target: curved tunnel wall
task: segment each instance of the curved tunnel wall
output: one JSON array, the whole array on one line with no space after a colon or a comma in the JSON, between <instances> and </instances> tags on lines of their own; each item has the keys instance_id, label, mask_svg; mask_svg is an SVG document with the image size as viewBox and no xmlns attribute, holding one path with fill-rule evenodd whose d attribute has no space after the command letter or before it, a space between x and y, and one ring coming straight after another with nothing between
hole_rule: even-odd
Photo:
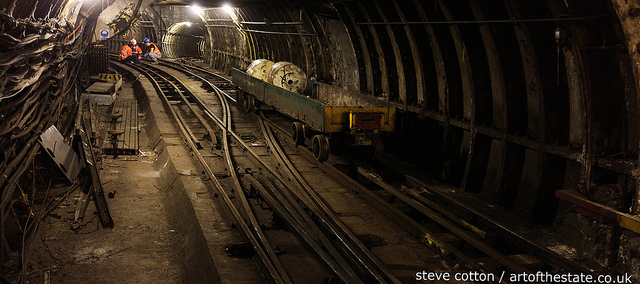
<instances>
[{"instance_id":1,"label":"curved tunnel wall","mask_svg":"<svg viewBox=\"0 0 640 284\"><path fill-rule=\"evenodd\" d=\"M166 33L163 37L162 42L162 50L164 53L165 57L172 58L203 58L205 51L204 47L205 39L205 30L202 25L196 24L189 22L180 22L182 23L177 23L168 28Z\"/></svg>"},{"instance_id":2,"label":"curved tunnel wall","mask_svg":"<svg viewBox=\"0 0 640 284\"><path fill-rule=\"evenodd\" d=\"M617 185L615 196L601 201L622 211L630 208L636 191L630 165L636 165L638 148L637 105L630 60L615 12L607 1L593 1L586 5L576 2L548 1L546 6L536 1L437 1L436 9L418 1L376 1L369 5L354 1L334 4L347 25L360 63L360 88L374 95L402 105L409 112L400 117L398 134L393 140L390 152L403 159L422 166L467 191L480 193L486 199L542 222L553 221L557 202L553 192L561 188L578 188L589 195L603 187ZM417 23L410 25L384 23L409 21ZM514 23L508 19L529 19L533 21ZM545 21L554 18L563 18L563 21Z\"/></svg>"},{"instance_id":3,"label":"curved tunnel wall","mask_svg":"<svg viewBox=\"0 0 640 284\"><path fill-rule=\"evenodd\" d=\"M637 209L635 177L638 157L638 103L631 60L617 14L610 1L595 0L586 5L579 1L565 1L463 0L431 2L413 0L381 1L343 1L325 5L302 3L298 5L260 4L230 9L216 8L205 9L201 14L208 27L207 36L214 39L205 43L205 57L214 68L228 71L230 67L245 68L254 59L286 60L300 66L312 77L393 102L405 110L399 117L397 131L388 140L387 152L429 171L448 182L535 221L548 224L554 221L558 202L553 193L559 188L574 188L604 204L625 212Z\"/></svg>"},{"instance_id":4,"label":"curved tunnel wall","mask_svg":"<svg viewBox=\"0 0 640 284\"><path fill-rule=\"evenodd\" d=\"M576 189L593 201L623 212L639 213L637 180L639 137L638 89L640 70L637 48L640 7L626 1L593 0L588 2L573 0L486 0L424 1L414 0L335 1L324 5L300 2L296 5L266 4L235 8L230 13L220 8L204 11L213 41L206 57L214 68L226 71L231 67L245 68L251 60L261 58L292 61L318 80L356 90L393 103L403 110L398 116L396 132L388 137L385 152L429 172L449 184L536 223L553 225L572 247L604 266L631 266L638 237L631 232L592 222L576 213L571 207L563 208L555 194L558 189Z\"/></svg>"},{"instance_id":5,"label":"curved tunnel wall","mask_svg":"<svg viewBox=\"0 0 640 284\"><path fill-rule=\"evenodd\" d=\"M636 1L610 0L483 0L426 1L414 0L374 0L370 1L332 1L329 5L320 0L248 5L226 11L220 8L206 9L199 15L207 26L201 35L209 41L168 40L185 46L167 46L165 51L174 56L203 56L215 69L244 68L254 59L287 60L303 68L309 75L321 81L360 91L395 104L403 110L398 116L397 131L387 139L386 152L432 173L435 177L536 222L552 224L558 211L558 200L553 194L560 188L575 188L594 201L634 215L638 213L637 173L638 169L639 121L637 89L640 73L638 48L640 7ZM0 169L5 170L8 161L27 148L22 146L45 126L60 120L60 115L71 102L69 86L57 88L38 82L19 94L20 99L35 103L38 96L56 94L56 104L46 110L51 119L32 116L28 128L21 129L22 138L0 137L6 151L1 156ZM44 1L34 6L31 1L7 1L1 8L10 8L16 18L60 16L72 1ZM77 67L64 61L45 73L33 76L67 84L63 78L77 75ZM33 63L26 58L17 64L5 64L2 79L16 84L14 74L24 74ZM141 38L156 34L148 24L159 17L147 16L133 30L131 36ZM6 108L9 115L44 112L44 108L17 104ZM626 244L637 235L619 240L621 259L633 254L634 246ZM69 25L59 39L75 38L73 26ZM71 49L73 59L86 45L84 39ZM123 43L110 40L117 50ZM177 33L187 38L191 31ZM84 14L76 24L83 26ZM585 227L599 228L589 222ZM46 44L43 39L33 44Z\"/></svg>"}]
</instances>

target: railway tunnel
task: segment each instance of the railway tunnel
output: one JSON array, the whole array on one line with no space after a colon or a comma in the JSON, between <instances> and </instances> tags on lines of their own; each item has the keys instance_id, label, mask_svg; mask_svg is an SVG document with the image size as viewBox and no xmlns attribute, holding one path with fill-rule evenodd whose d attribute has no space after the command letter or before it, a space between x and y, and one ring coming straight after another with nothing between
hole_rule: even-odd
<instances>
[{"instance_id":1,"label":"railway tunnel","mask_svg":"<svg viewBox=\"0 0 640 284\"><path fill-rule=\"evenodd\" d=\"M587 275L599 281L623 279L616 283L639 283L640 216L638 180L640 57L640 2L633 0L518 0L390 0L352 1L266 0L136 0L3 0L0 4L0 250L2 283L41 281L63 282L220 283L435 283L426 275L451 276L447 283L497 283L502 273L507 283L551 283L554 276ZM298 93L251 77L252 63L260 59L297 66L295 79L305 83ZM139 60L116 58L133 38L143 50ZM147 59L146 37L163 53L158 63ZM369 129L362 119L391 127Z\"/></svg>"}]
</instances>

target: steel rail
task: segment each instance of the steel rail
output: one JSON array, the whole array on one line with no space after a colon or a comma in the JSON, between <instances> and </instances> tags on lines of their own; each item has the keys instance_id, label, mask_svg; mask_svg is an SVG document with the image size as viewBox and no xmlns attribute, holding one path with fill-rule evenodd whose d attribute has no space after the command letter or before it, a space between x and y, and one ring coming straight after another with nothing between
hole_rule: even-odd
<instances>
[{"instance_id":1,"label":"steel rail","mask_svg":"<svg viewBox=\"0 0 640 284\"><path fill-rule=\"evenodd\" d=\"M457 236L499 263L514 273L519 273L523 272L530 273L531 271L519 265L500 252L469 233L469 232L462 229L452 222L444 218L434 211L421 204L417 201L407 196L388 184L381 182L375 183L378 185L412 207ZM358 170L360 174L366 175L370 175L370 173L365 171L360 167Z\"/></svg>"},{"instance_id":2,"label":"steel rail","mask_svg":"<svg viewBox=\"0 0 640 284\"><path fill-rule=\"evenodd\" d=\"M146 70L161 78L164 82L168 83L172 86L179 96L185 103L190 110L196 117L203 126L214 143L216 143L215 139L215 133L213 130L199 113L197 113L192 104L190 104L187 98L177 85L170 80L171 78L166 77L171 75L163 71L163 73L166 75L164 76L158 72L148 69ZM189 131L191 138L197 140L190 129L186 129ZM181 83L178 79L176 81ZM201 148L196 149L202 149Z\"/></svg>"},{"instance_id":3,"label":"steel rail","mask_svg":"<svg viewBox=\"0 0 640 284\"><path fill-rule=\"evenodd\" d=\"M300 209L299 218L307 222L301 223L301 225L311 226L314 230L314 234L321 239L324 244L324 246L334 257L333 261L337 261L337 265L327 262L327 263L341 279L348 283L361 283L356 274L346 263L335 247L331 243L331 241L318 229L310 218ZM181 68L186 70L184 72L193 76L213 88L220 98L225 97L230 98L230 96L208 80L187 70L182 65ZM195 69L204 73L220 78L229 83L230 81L216 74L197 67ZM245 148L249 150L248 146L232 131L231 131L235 136L236 140L242 144ZM250 151L255 159L260 160L263 165L267 165L252 151ZM270 171L274 176L278 176L276 171ZM339 266L344 272L334 269ZM280 180L284 185L288 185L284 180ZM232 125L224 124L230 129ZM323 260L327 261L324 257ZM231 121L228 118L227 121ZM217 121L220 122L219 118Z\"/></svg>"},{"instance_id":4,"label":"steel rail","mask_svg":"<svg viewBox=\"0 0 640 284\"><path fill-rule=\"evenodd\" d=\"M564 258L559 257L554 253L549 251L548 249L542 248L512 231L499 224L498 222L481 214L480 218L490 223L489 226L496 231L499 235L511 240L528 249L533 250L532 255L540 257L549 263L552 264L558 268L565 269L572 271L590 273L582 267ZM521 266L514 263L495 250L489 247L484 247L484 244L471 241L480 247L479 249L484 252L498 262L514 272L523 271L529 271ZM466 263L477 268L476 264L470 258L463 256L461 252L446 245L440 244L449 253L455 254ZM330 165L322 163L321 168L325 169L325 172L332 173L336 175L344 174ZM267 120L264 122L279 132L283 133L286 138L289 132ZM464 226L469 228L476 233L484 236L484 232L479 231L472 225L462 222ZM189 67L214 76L218 75L201 68L193 66L187 66ZM309 151L302 147L298 147L303 153ZM465 240L470 238L467 234L463 234ZM308 156L312 158L312 153L304 153ZM433 212L429 212L432 216L438 216ZM347 183L358 183L352 180ZM427 184L421 183L426 188L428 188ZM350 177L343 177L346 181ZM493 257L497 253L497 259ZM447 229L452 226L445 226ZM409 175L407 179L412 179ZM416 182L414 177L412 181ZM428 240L429 243L434 240ZM538 248L539 252L534 249ZM460 203L456 205L462 206ZM226 80L226 78L220 77Z\"/></svg>"},{"instance_id":5,"label":"steel rail","mask_svg":"<svg viewBox=\"0 0 640 284\"><path fill-rule=\"evenodd\" d=\"M312 248L327 265L342 279L348 283L355 283L360 281L349 277L341 265L336 262L325 250L321 244L314 238L320 236L321 234L312 235L306 231L304 226L308 224L303 220L299 220L305 215L298 212L292 212L291 208L297 211L303 210L298 206L294 206L297 205L277 192L267 190L265 186L254 177L251 175L245 175L245 176L255 188L259 191L260 195L289 223Z\"/></svg>"},{"instance_id":6,"label":"steel rail","mask_svg":"<svg viewBox=\"0 0 640 284\"><path fill-rule=\"evenodd\" d=\"M314 211L329 227L336 235L340 239L344 242L346 247L377 281L381 283L391 282L392 283L401 283L378 258L372 255L353 233L341 222L335 214L324 202L320 201L320 197L299 173L278 144L274 136L270 125L267 125L264 117L259 117L262 128L266 135L265 137L270 148L276 155L276 157L284 167L280 167L290 178L292 184L303 191L291 191L303 200L307 200L306 205ZM328 223L326 219L333 221ZM349 241L353 242L351 244L347 243Z\"/></svg>"},{"instance_id":7,"label":"steel rail","mask_svg":"<svg viewBox=\"0 0 640 284\"><path fill-rule=\"evenodd\" d=\"M301 191L303 188L297 184L292 182L296 180L296 178L288 168L287 164L288 160L282 158L283 154L275 139L271 133L271 130L266 128L263 122L260 118L259 125L264 135L265 140L270 150L275 156L276 162L287 167L283 174L289 175L286 177L290 182L284 184L289 193L287 197L290 200L301 200L307 207L311 209L316 216L321 219L322 223L330 229L338 240L346 244L346 239L342 236L338 235L335 230L331 228L330 224L322 214L315 205L309 195L303 195ZM353 278L358 279L357 273L347 264L347 262L327 237L317 226L305 213L301 213L305 217L306 225L314 230L314 231L337 261L349 274ZM379 278L376 274L372 274L377 278ZM295 186L297 190L293 190ZM281 166L279 169L283 169Z\"/></svg>"},{"instance_id":8,"label":"steel rail","mask_svg":"<svg viewBox=\"0 0 640 284\"><path fill-rule=\"evenodd\" d=\"M257 219L253 213L250 205L244 194L243 190L233 164L233 160L231 156L228 141L227 132L225 128L221 128L223 136L222 141L222 145L225 158L234 190L238 193L237 195L249 221L252 225L254 232L263 245L273 264L280 274L285 283L292 283L284 268L280 262L275 251L264 234ZM226 100L219 96L220 102L223 107L223 114L228 125L230 121L230 112ZM191 98L197 101L200 99L191 93ZM183 95L183 99L186 104L191 105L189 101ZM204 102L199 105L204 106ZM183 84L184 88L189 89ZM178 82L182 83L179 79Z\"/></svg>"},{"instance_id":9,"label":"steel rail","mask_svg":"<svg viewBox=\"0 0 640 284\"><path fill-rule=\"evenodd\" d=\"M224 117L224 121L215 116L213 113L198 97L193 96L197 103L203 107L204 111L212 120L216 122L223 132L223 141L227 141L227 133L230 133L233 138L246 150L251 153L254 159L258 160L264 167L268 169L270 173L280 179L281 184L287 184L287 182L281 178L273 168L260 159L260 158L236 133L231 130L231 123L230 112L226 112L227 115ZM347 273L343 273L340 271L335 270L333 271L347 283L362 283L355 275L355 272ZM221 100L229 95L226 94L216 86L212 84L207 80L186 70L185 70L187 74L194 76L206 82L210 86L212 87L219 98ZM219 75L208 72L206 72L214 76L219 77ZM332 269L335 265L328 264ZM344 270L344 263L340 266ZM319 236L324 236L319 231ZM184 68L175 68L179 70ZM224 151L225 153L229 153L229 151ZM222 104L226 106L226 103ZM231 165L230 168L234 168Z\"/></svg>"},{"instance_id":10,"label":"steel rail","mask_svg":"<svg viewBox=\"0 0 640 284\"><path fill-rule=\"evenodd\" d=\"M533 255L557 268L572 272L589 274L593 272L569 260L546 248L540 246L510 230L496 220L488 216L474 210L470 209L463 204L441 193L424 182L416 178L409 175L404 175L408 182L418 185L432 194L440 196L451 202L458 207L476 216L481 220L498 235L513 242ZM405 201L407 196L402 198L396 195L399 192L393 192L389 191L404 202L408 204L424 214L426 212L438 219L437 222L443 222L442 217L430 210L425 208L419 208L425 206L416 204L410 200ZM479 249L485 253L489 252L488 257L498 252L500 259L493 259L499 262L512 262L511 260L503 258L503 255L490 247ZM466 222L460 222L462 226L481 236L487 233L478 231L477 227L467 223ZM321 167L337 175L345 175L340 171L329 164L323 163ZM286 137L290 134L288 131L269 121L265 121ZM308 159L313 160L313 154L303 147L297 147ZM466 232L461 236L454 232L452 232L465 240L471 237ZM356 189L365 189L358 183L352 180ZM440 208L436 208L441 214L448 215L439 211L445 209ZM363 172L359 170L361 174L368 174L368 172ZM481 242L472 242L482 246ZM448 224L445 228L449 228L452 224ZM345 180L351 178L344 176ZM465 220L452 220L456 222ZM382 186L386 190L390 190ZM431 206L429 203L425 205ZM505 263L505 267L509 268ZM516 267L511 268L516 270Z\"/></svg>"},{"instance_id":11,"label":"steel rail","mask_svg":"<svg viewBox=\"0 0 640 284\"><path fill-rule=\"evenodd\" d=\"M360 196L381 212L386 212L385 216L414 235L420 238L421 241L433 248L446 258L459 261L472 270L486 272L486 269L480 266L466 254L450 244L439 239L431 232L405 214L401 212L365 187L360 184L336 168L329 164L325 163L319 163L318 167L344 185L354 189L361 194ZM267 119L266 123L283 135L286 139L290 139L290 133ZM311 161L315 161L313 153L304 147L296 147L303 157ZM508 283L504 279L502 283Z\"/></svg>"},{"instance_id":12,"label":"steel rail","mask_svg":"<svg viewBox=\"0 0 640 284\"><path fill-rule=\"evenodd\" d=\"M324 224L330 228L334 235L339 238L345 244L352 255L356 257L372 274L377 279L382 280L384 279L371 264L365 262L365 259L372 260L376 264L381 265L380 261L375 259L375 257L366 252L366 248L348 228L337 219L338 218L324 203L319 201L317 195L315 200L311 199L307 199L306 205L312 205L311 207L315 212L318 217L322 217ZM292 186L289 181L285 180L278 172L260 158L235 132L230 129L231 125L227 124L228 129L222 132L228 132L248 152L266 169L284 185ZM399 280L389 273L387 268L377 268L387 272L387 279L391 279L393 283L399 283ZM208 115L215 116L206 105L202 104L207 111L204 112ZM209 85L213 87L216 92L225 93L216 86L209 83ZM219 119L211 119L224 128L223 122ZM219 75L203 70L202 72L221 78ZM207 80L188 71L186 73L197 77L201 80ZM357 249L349 244L349 239L354 242ZM325 219L332 219L333 223ZM185 69L182 65L180 68L175 69ZM297 194L299 191L291 191ZM364 251L358 253L358 249ZM218 94L221 98L223 94ZM195 100L200 100L196 96ZM386 283L386 281L381 281L381 283ZM321 208L324 213L320 212Z\"/></svg>"},{"instance_id":13,"label":"steel rail","mask_svg":"<svg viewBox=\"0 0 640 284\"><path fill-rule=\"evenodd\" d=\"M568 259L561 256L547 248L541 246L509 229L498 221L478 211L468 207L456 200L442 193L426 183L410 175L405 175L405 179L410 183L417 185L429 193L441 197L455 205L458 208L462 209L475 216L480 220L484 221L483 224L495 231L499 236L513 242L522 247L532 251L535 256L539 257L543 260L548 262L559 268L569 271L579 273L589 274L594 272Z\"/></svg>"},{"instance_id":14,"label":"steel rail","mask_svg":"<svg viewBox=\"0 0 640 284\"><path fill-rule=\"evenodd\" d=\"M454 255L460 261L469 267L481 271L485 270L477 265L478 264L456 248L433 237L429 231L405 215L397 211L403 216L395 216L395 218L405 219L397 223L414 234L420 236L423 241L430 245L435 245L443 255L448 256ZM239 136L231 130L230 119L224 118L228 123L217 118L209 108L201 102L198 97L193 96L197 103L203 106L204 112L223 129L224 134L228 133L261 164L277 178L283 185L288 185L287 181L281 176L271 167L261 160L259 156L243 142ZM327 173L337 178L336 180L346 185L353 185L359 192L370 191L328 164L321 164L320 167ZM187 70L183 66L179 66L182 68L173 68L193 76L209 85L219 97L222 101L223 97L231 97L206 79ZM390 204L384 204L381 206L374 204L378 198L378 203L383 202L378 196L368 196L365 194L362 196L378 209L388 207L386 209L392 212L393 208L389 208ZM271 127L282 133L287 137L288 132L269 121L264 121ZM300 147L298 148L305 157L313 160L312 154L306 149ZM201 71L219 78L224 78L214 73L203 70ZM396 221L399 219L390 218L391 220ZM227 113L229 117L231 113Z\"/></svg>"},{"instance_id":15,"label":"steel rail","mask_svg":"<svg viewBox=\"0 0 640 284\"><path fill-rule=\"evenodd\" d=\"M345 225L340 222L331 209L326 206L327 205L320 201L316 193L314 197L313 190L304 180L281 152L280 148L275 146L275 141L270 149L277 149L276 152L280 152L280 160L288 164L289 172L294 173L291 177L293 177L292 181L298 180L299 187L307 192L307 195L299 195L300 191L294 191L290 189L299 198L306 199L305 205L315 205L310 207L318 217L321 217L323 222L333 233L337 237L342 241L350 252L371 274L376 279L381 283L385 283L389 281L393 283L401 283L375 256L374 258L369 251ZM228 80L218 75L198 67L195 67L195 69L213 76L219 77L228 82ZM215 88L217 92L225 93L216 86L208 83ZM281 179L282 183L290 187L293 185ZM333 251L329 245L330 252L336 256L337 251ZM251 151L255 159L261 160L256 154ZM270 169L271 173L279 177L276 171ZM385 275L383 276L376 270L380 269ZM195 77L199 77L202 80L208 81L201 77L193 74ZM348 240L352 241L354 245L349 245ZM324 218L320 210L326 214ZM270 132L263 129L265 133ZM271 138L265 140L273 141ZM261 161L262 165L266 165L265 163ZM322 236L328 241L324 235L320 235ZM345 267L345 270L349 271L349 269ZM334 223L326 220L327 218ZM345 234L341 236L340 232ZM261 128L265 127L261 124ZM340 258L337 259L341 262Z\"/></svg>"},{"instance_id":16,"label":"steel rail","mask_svg":"<svg viewBox=\"0 0 640 284\"><path fill-rule=\"evenodd\" d=\"M264 247L269 246L265 244L266 239L258 239L252 232L248 225L243 218L241 213L236 208L228 194L219 181L212 170L197 149L196 145L187 134L187 126L184 119L181 114L175 111L156 79L154 78L143 68L139 66L132 67L142 73L149 78L158 92L165 106L170 112L176 121L185 139L189 145L194 151L195 156L199 161L202 166L205 173L215 186L217 193L222 196L225 203L253 246L256 252L273 279L277 283L291 283L291 281L279 262L275 253L269 257L268 250ZM259 224L253 224L253 231L260 230ZM244 195L241 191L237 195ZM247 212L250 216L252 212ZM184 101L189 104L188 100ZM229 171L233 171L232 167Z\"/></svg>"},{"instance_id":17,"label":"steel rail","mask_svg":"<svg viewBox=\"0 0 640 284\"><path fill-rule=\"evenodd\" d=\"M479 271L485 271L475 263L475 262L462 252L456 248L435 238L432 233L402 213L396 210L394 211L390 205L385 203L378 197L373 195L370 191L348 177L338 170L327 164L323 163L321 166L325 172L337 178L338 181L346 185L353 186L357 188L360 193L368 193L364 195L369 202L381 211L394 212L395 217L392 221L402 220L399 224L410 232L414 233L430 246L436 246L444 256L452 254L458 259L466 265ZM235 139L241 145L266 169L270 172L283 184L288 184L290 183L273 168L267 164L248 146L247 146L235 132L229 130L229 132ZM288 134L288 132L269 121L265 121L280 132ZM308 158L313 159L312 153L302 147L297 147L301 152L307 154ZM214 76L221 77L219 75L204 70L201 71ZM214 86L217 91L222 92L220 89ZM198 66L193 69L201 69Z\"/></svg>"}]
</instances>

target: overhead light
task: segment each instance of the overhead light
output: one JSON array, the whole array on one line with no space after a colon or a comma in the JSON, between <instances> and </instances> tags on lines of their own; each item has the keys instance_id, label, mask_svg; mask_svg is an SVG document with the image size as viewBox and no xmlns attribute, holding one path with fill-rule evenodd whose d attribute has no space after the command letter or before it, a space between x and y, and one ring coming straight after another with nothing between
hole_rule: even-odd
<instances>
[{"instance_id":1,"label":"overhead light","mask_svg":"<svg viewBox=\"0 0 640 284\"><path fill-rule=\"evenodd\" d=\"M186 25L190 27L191 26L191 22L186 22Z\"/></svg>"},{"instance_id":2,"label":"overhead light","mask_svg":"<svg viewBox=\"0 0 640 284\"><path fill-rule=\"evenodd\" d=\"M196 5L191 5L193 6L190 6L193 11L197 14L199 15L202 13L203 9L200 7Z\"/></svg>"},{"instance_id":3,"label":"overhead light","mask_svg":"<svg viewBox=\"0 0 640 284\"><path fill-rule=\"evenodd\" d=\"M232 7L228 4L224 4L222 7L225 12L229 14L233 13L233 7Z\"/></svg>"}]
</instances>

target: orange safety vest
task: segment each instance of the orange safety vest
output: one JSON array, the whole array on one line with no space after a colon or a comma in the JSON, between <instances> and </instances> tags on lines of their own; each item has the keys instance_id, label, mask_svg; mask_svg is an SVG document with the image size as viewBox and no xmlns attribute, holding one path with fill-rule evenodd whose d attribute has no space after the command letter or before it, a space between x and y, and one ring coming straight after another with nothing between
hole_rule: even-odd
<instances>
[{"instance_id":1,"label":"orange safety vest","mask_svg":"<svg viewBox=\"0 0 640 284\"><path fill-rule=\"evenodd\" d=\"M158 55L159 56L161 56L161 53L158 48L157 45L156 45L152 42L150 42L151 47L150 45L149 49L150 47L150 52L147 53L154 53Z\"/></svg>"},{"instance_id":2,"label":"orange safety vest","mask_svg":"<svg viewBox=\"0 0 640 284\"><path fill-rule=\"evenodd\" d=\"M142 51L140 47L136 45L137 46L134 46L132 53L138 55L138 59L141 59L142 57Z\"/></svg>"},{"instance_id":3,"label":"orange safety vest","mask_svg":"<svg viewBox=\"0 0 640 284\"><path fill-rule=\"evenodd\" d=\"M128 56L132 55L132 50L128 45L124 45L121 51L120 50L119 60L125 60Z\"/></svg>"}]
</instances>

